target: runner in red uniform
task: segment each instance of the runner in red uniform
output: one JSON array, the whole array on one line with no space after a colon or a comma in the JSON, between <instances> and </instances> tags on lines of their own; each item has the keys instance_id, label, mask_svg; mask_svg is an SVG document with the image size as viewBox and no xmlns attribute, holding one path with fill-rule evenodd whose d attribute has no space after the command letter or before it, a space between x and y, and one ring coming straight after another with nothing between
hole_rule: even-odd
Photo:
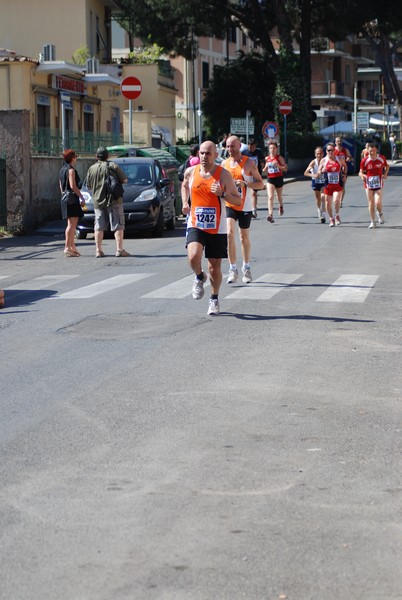
<instances>
[{"instance_id":1,"label":"runner in red uniform","mask_svg":"<svg viewBox=\"0 0 402 600\"><path fill-rule=\"evenodd\" d=\"M335 137L335 146L334 155L338 160L338 158L346 163L346 170L345 174L346 176L343 182L341 182L343 188L341 196L340 205L342 208L345 194L345 187L347 179L348 169L347 170L348 164L353 164L353 158L350 152L342 143L342 137Z\"/></svg>"},{"instance_id":2,"label":"runner in red uniform","mask_svg":"<svg viewBox=\"0 0 402 600\"><path fill-rule=\"evenodd\" d=\"M373 143L369 143L368 148L369 156L361 159L359 175L363 181L368 201L368 207L371 221L369 226L370 230L376 227L375 217L377 214L378 223L383 224L384 220L382 209L382 192L384 181L387 178L390 167L385 157L377 152L377 146Z\"/></svg>"},{"instance_id":3,"label":"runner in red uniform","mask_svg":"<svg viewBox=\"0 0 402 600\"><path fill-rule=\"evenodd\" d=\"M218 315L220 311L218 297L219 291L222 281L222 272L221 268L222 258L227 258L227 227L225 199L232 204L240 206L242 200L230 173L215 163L217 153L215 144L211 141L206 141L201 144L199 152L200 164L186 169L181 190L183 209L183 214L189 215L187 225L187 243L188 261L195 274L192 290L193 299L201 299L204 294L204 284L207 280L207 276L202 269L202 255L205 247L205 255L208 261L208 267L211 286L211 296L209 304L208 315Z\"/></svg>"},{"instance_id":4,"label":"runner in red uniform","mask_svg":"<svg viewBox=\"0 0 402 600\"><path fill-rule=\"evenodd\" d=\"M279 204L279 216L284 214L282 194L284 182L283 179L283 175L287 170L288 168L283 157L278 154L278 147L276 142L270 142L268 147L269 151L269 154L266 158L266 163L262 172L267 174L268 213L267 221L274 223L273 213L274 195L276 190Z\"/></svg>"},{"instance_id":5,"label":"runner in red uniform","mask_svg":"<svg viewBox=\"0 0 402 600\"><path fill-rule=\"evenodd\" d=\"M327 156L321 160L317 175L319 176L324 173L326 173L327 183L324 189L325 198L327 211L330 218L329 226L340 225L341 222L339 214L342 190L342 182L345 179L346 165L345 161L340 157L335 160L334 153L335 147L333 143L329 143L326 147ZM332 204L334 200L335 215L335 219L333 215L333 209Z\"/></svg>"}]
</instances>

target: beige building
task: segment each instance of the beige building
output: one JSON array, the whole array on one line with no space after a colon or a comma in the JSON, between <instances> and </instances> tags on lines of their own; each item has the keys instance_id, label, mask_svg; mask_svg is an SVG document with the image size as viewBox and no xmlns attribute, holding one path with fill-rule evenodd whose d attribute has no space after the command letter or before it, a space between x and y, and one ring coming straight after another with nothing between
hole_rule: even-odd
<instances>
[{"instance_id":1,"label":"beige building","mask_svg":"<svg viewBox=\"0 0 402 600\"><path fill-rule=\"evenodd\" d=\"M174 109L176 136L186 141L198 137L203 128L200 106L213 73L214 66L218 65L222 66L237 57L237 52L242 51L248 53L256 49L255 45L243 31L236 27L231 27L223 39L202 37L197 38L198 50L194 60L188 60L180 56L169 59L174 71L174 80L176 89L175 98L170 100ZM113 22L113 39L117 39L120 43L119 47L113 47L112 56L117 60L128 57L129 52L127 35L117 24ZM143 95L136 104L136 109L141 105L143 110L156 110L156 108L150 108L155 99L151 97ZM142 47L143 43L140 39L135 39L134 43L135 47ZM135 65L135 69L141 68L143 65ZM228 130L230 125L228 118Z\"/></svg>"},{"instance_id":2,"label":"beige building","mask_svg":"<svg viewBox=\"0 0 402 600\"><path fill-rule=\"evenodd\" d=\"M138 101L132 101L133 119L133 141L146 145L168 143L175 144L175 96L174 71L167 60L155 65L121 65L112 62L111 41L111 13L118 8L115 2L108 0L70 0L67 4L50 0L38 0L33 11L31 0L16 0L13 4L3 5L0 23L0 40L5 49L0 50L0 110L28 110L31 115L32 151L47 154L59 153L62 147L73 147L82 153L92 153L98 145L118 144L129 140L128 119L129 102L120 92L121 81L127 76L134 75L142 81L143 89ZM91 57L84 65L73 64L73 56L76 51L88 47Z\"/></svg>"},{"instance_id":3,"label":"beige building","mask_svg":"<svg viewBox=\"0 0 402 600\"><path fill-rule=\"evenodd\" d=\"M193 61L185 59L179 56L172 60L172 66L177 70L176 83L178 89L176 99L176 120L177 136L185 140L198 136L203 129L200 105L205 95L206 90L213 75L213 70L216 65L222 66L237 57L237 52L242 51L248 53L256 49L255 43L250 40L247 34L237 27L231 27L225 38L221 39L214 37L208 38L202 37L198 38L198 53ZM228 131L230 126L228 118ZM243 115L231 115L235 117Z\"/></svg>"},{"instance_id":4,"label":"beige building","mask_svg":"<svg viewBox=\"0 0 402 600\"><path fill-rule=\"evenodd\" d=\"M22 55L29 56L37 60L46 52L45 60L58 60L68 62L72 62L73 53L83 45L88 47L91 56L105 63L111 62L111 11L118 8L115 2L111 0L69 0L65 2L58 0L38 0L34 3L30 0L14 0L10 2L2 2L0 25L0 46L16 51Z\"/></svg>"}]
</instances>

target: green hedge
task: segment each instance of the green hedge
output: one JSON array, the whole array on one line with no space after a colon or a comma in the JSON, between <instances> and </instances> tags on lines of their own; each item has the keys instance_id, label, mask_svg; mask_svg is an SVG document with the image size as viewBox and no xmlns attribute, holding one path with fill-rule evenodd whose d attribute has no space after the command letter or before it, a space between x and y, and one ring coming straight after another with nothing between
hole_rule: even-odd
<instances>
[{"instance_id":1,"label":"green hedge","mask_svg":"<svg viewBox=\"0 0 402 600\"><path fill-rule=\"evenodd\" d=\"M291 131L287 133L286 146L288 157L296 159L304 159L307 157L314 157L314 151L317 146L323 146L323 138L320 134L310 133L304 134ZM282 152L284 147L284 137L282 132L281 137L281 146Z\"/></svg>"}]
</instances>

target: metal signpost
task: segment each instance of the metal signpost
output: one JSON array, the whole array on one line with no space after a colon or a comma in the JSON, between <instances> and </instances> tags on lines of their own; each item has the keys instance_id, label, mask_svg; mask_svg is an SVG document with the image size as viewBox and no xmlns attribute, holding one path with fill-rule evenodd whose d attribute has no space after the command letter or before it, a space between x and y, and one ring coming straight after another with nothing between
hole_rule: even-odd
<instances>
[{"instance_id":1,"label":"metal signpost","mask_svg":"<svg viewBox=\"0 0 402 600\"><path fill-rule=\"evenodd\" d=\"M287 115L291 113L292 111L292 102L290 101L284 100L286 101L282 101L279 105L279 112L283 115L284 119L284 154L285 162L287 162L287 150L286 145L287 141L286 138L287 134L286 129L286 121Z\"/></svg>"},{"instance_id":2,"label":"metal signpost","mask_svg":"<svg viewBox=\"0 0 402 600\"><path fill-rule=\"evenodd\" d=\"M125 98L129 99L129 144L132 145L132 100L138 98L142 91L142 85L139 79L133 76L130 76L123 79L120 86L121 92Z\"/></svg>"}]
</instances>

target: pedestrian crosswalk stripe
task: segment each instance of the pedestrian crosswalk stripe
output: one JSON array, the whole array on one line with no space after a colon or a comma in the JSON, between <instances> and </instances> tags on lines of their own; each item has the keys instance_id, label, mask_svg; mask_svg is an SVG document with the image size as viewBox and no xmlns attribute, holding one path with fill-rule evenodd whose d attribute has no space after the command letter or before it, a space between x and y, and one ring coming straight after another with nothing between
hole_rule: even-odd
<instances>
[{"instance_id":1,"label":"pedestrian crosswalk stripe","mask_svg":"<svg viewBox=\"0 0 402 600\"><path fill-rule=\"evenodd\" d=\"M237 289L228 295L225 299L233 299L264 300L268 300L286 288L303 275L301 274L276 273L274 274L270 273L253 280L253 282Z\"/></svg>"},{"instance_id":2,"label":"pedestrian crosswalk stripe","mask_svg":"<svg viewBox=\"0 0 402 600\"><path fill-rule=\"evenodd\" d=\"M61 299L82 299L94 297L98 295L135 282L155 275L155 273L143 273L141 274L126 274L118 275L102 281L54 296L54 298Z\"/></svg>"},{"instance_id":3,"label":"pedestrian crosswalk stripe","mask_svg":"<svg viewBox=\"0 0 402 600\"><path fill-rule=\"evenodd\" d=\"M181 279L144 295L140 297L142 298L175 299L182 299L191 294L192 290L192 286L194 279L194 275L189 276ZM210 284L205 282L204 287L206 287Z\"/></svg>"},{"instance_id":4,"label":"pedestrian crosswalk stripe","mask_svg":"<svg viewBox=\"0 0 402 600\"><path fill-rule=\"evenodd\" d=\"M316 301L335 302L363 303L378 279L378 276L373 275L349 274L340 276L335 282L328 287L326 291L321 294Z\"/></svg>"},{"instance_id":5,"label":"pedestrian crosswalk stripe","mask_svg":"<svg viewBox=\"0 0 402 600\"><path fill-rule=\"evenodd\" d=\"M258 278L254 279L252 283L233 286L223 283L220 295L227 300L269 300L280 292L300 289L296 281L304 275L300 274L277 273L268 273ZM379 275L343 274L326 289L316 300L322 302L341 302L360 303L364 302L378 280ZM159 274L157 273L133 273L119 275L99 281L95 283L53 295L51 299L87 299L145 279ZM140 296L145 299L182 299L191 296L194 275L192 274ZM9 290L25 292L36 291L52 287L59 292L57 285L81 276L76 274L74 275L47 275L31 279L8 287L3 283L5 291ZM8 276L0 276L0 280L8 279ZM210 285L209 281L205 283L205 289ZM309 287L306 283L304 287Z\"/></svg>"},{"instance_id":6,"label":"pedestrian crosswalk stripe","mask_svg":"<svg viewBox=\"0 0 402 600\"><path fill-rule=\"evenodd\" d=\"M57 284L64 281L77 277L77 275L45 275L47 276L42 276L26 281L20 283L6 288L6 290L15 290L34 291L44 289Z\"/></svg>"}]
</instances>

